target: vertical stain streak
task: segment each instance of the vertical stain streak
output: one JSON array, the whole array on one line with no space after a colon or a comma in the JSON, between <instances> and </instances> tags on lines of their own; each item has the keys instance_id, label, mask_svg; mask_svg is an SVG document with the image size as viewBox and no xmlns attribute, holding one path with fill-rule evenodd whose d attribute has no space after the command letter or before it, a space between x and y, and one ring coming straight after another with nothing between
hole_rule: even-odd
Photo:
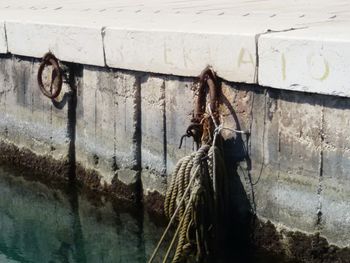
<instances>
[{"instance_id":1,"label":"vertical stain streak","mask_svg":"<svg viewBox=\"0 0 350 263\"><path fill-rule=\"evenodd\" d=\"M317 191L318 200L317 209L317 215L316 226L318 229L322 229L322 215L323 217L322 210L322 201L323 181L323 175L324 169L323 171L324 159L324 109L324 101L322 104L321 118L320 137L320 152L319 159L320 157L319 164L319 183Z\"/></svg>"},{"instance_id":2,"label":"vertical stain streak","mask_svg":"<svg viewBox=\"0 0 350 263\"><path fill-rule=\"evenodd\" d=\"M251 101L250 118L250 125L249 130L250 134L247 140L247 147L248 151L247 155L250 155L251 151L252 153L252 148L250 136L252 132L254 117L254 106L255 96L255 92L251 91L251 95L252 97Z\"/></svg>"},{"instance_id":3,"label":"vertical stain streak","mask_svg":"<svg viewBox=\"0 0 350 263\"><path fill-rule=\"evenodd\" d=\"M136 198L139 202L142 199L143 195L142 183L141 178L141 167L142 157L141 153L142 135L141 124L142 126L141 109L141 78L140 74L135 76L136 79L134 84L133 99L133 108L134 106L133 115L133 126L134 130L133 139L133 145L135 157L134 157L136 162L133 168L134 170L138 171L136 179L138 184L136 191Z\"/></svg>"},{"instance_id":4,"label":"vertical stain streak","mask_svg":"<svg viewBox=\"0 0 350 263\"><path fill-rule=\"evenodd\" d=\"M75 183L76 177L76 133L77 111L77 92L79 83L78 81L78 77L82 77L83 71L83 67L79 68L75 66L71 66L69 70L70 71L69 76L69 85L71 90L69 91L67 115L68 122L67 123L67 130L69 141L69 154L68 152L70 166L69 167L69 177L70 181Z\"/></svg>"},{"instance_id":5,"label":"vertical stain streak","mask_svg":"<svg viewBox=\"0 0 350 263\"><path fill-rule=\"evenodd\" d=\"M141 169L141 151L142 135L141 126L142 122L141 115L141 76L136 76L136 80L134 86L134 95L133 93L134 99L133 103L134 105L133 117L134 127L133 142L135 150L135 157L136 163L134 169L139 170Z\"/></svg>"},{"instance_id":6,"label":"vertical stain streak","mask_svg":"<svg viewBox=\"0 0 350 263\"><path fill-rule=\"evenodd\" d=\"M34 96L34 89L31 89L31 104L30 102L31 108L31 112L33 115L34 111L34 103L35 105ZM31 75L34 76L35 76L34 67L34 60L32 60L31 63Z\"/></svg>"},{"instance_id":7,"label":"vertical stain streak","mask_svg":"<svg viewBox=\"0 0 350 263\"><path fill-rule=\"evenodd\" d=\"M255 66L254 77L254 81L255 83L259 83L259 49L258 45L259 39L261 35L262 34L257 34L255 37L255 49L256 55L255 53L256 59Z\"/></svg>"},{"instance_id":8,"label":"vertical stain streak","mask_svg":"<svg viewBox=\"0 0 350 263\"><path fill-rule=\"evenodd\" d=\"M94 144L93 142L94 151L96 151L96 147L97 133L97 128L98 118L97 113L98 115L97 110L97 94L98 96L97 91L98 87L96 87L94 97Z\"/></svg>"},{"instance_id":9,"label":"vertical stain streak","mask_svg":"<svg viewBox=\"0 0 350 263\"><path fill-rule=\"evenodd\" d=\"M266 137L265 139L266 134L267 116L267 98L268 94L266 88L264 91L264 107L263 126L263 131L261 145L261 165L259 173L256 181L252 183L253 186L257 184L259 181L264 169L265 165L265 153Z\"/></svg>"},{"instance_id":10,"label":"vertical stain streak","mask_svg":"<svg viewBox=\"0 0 350 263\"><path fill-rule=\"evenodd\" d=\"M50 127L52 127L53 121L53 106L54 105L50 104L50 110L49 119ZM53 146L53 129L51 129L50 144L50 148L54 147Z\"/></svg>"},{"instance_id":11,"label":"vertical stain streak","mask_svg":"<svg viewBox=\"0 0 350 263\"><path fill-rule=\"evenodd\" d=\"M118 85L115 88L115 92L112 92L113 100L113 107L115 107L115 110L113 110L113 168L114 172L117 168L117 164L116 162L117 156L116 157L117 148L117 122L116 124L117 116L118 104L117 102L118 90L120 87L119 88ZM113 84L114 83L109 84L112 86ZM116 76L112 76L114 77ZM115 78L111 78L113 79Z\"/></svg>"},{"instance_id":12,"label":"vertical stain streak","mask_svg":"<svg viewBox=\"0 0 350 263\"><path fill-rule=\"evenodd\" d=\"M166 101L165 96L166 88L165 79L162 84L161 91L162 106L163 114L163 119L162 117L163 124L162 122L163 128L163 155L164 153L163 160L164 167L163 171L163 175L166 176L167 172L167 136L166 117Z\"/></svg>"},{"instance_id":13,"label":"vertical stain streak","mask_svg":"<svg viewBox=\"0 0 350 263\"><path fill-rule=\"evenodd\" d=\"M6 46L6 51L8 54L9 50L9 46L8 42L7 29L6 22L4 22L4 31Z\"/></svg>"},{"instance_id":14,"label":"vertical stain streak","mask_svg":"<svg viewBox=\"0 0 350 263\"><path fill-rule=\"evenodd\" d=\"M128 91L126 86L127 85L124 77L122 83L122 94L124 95L123 99L124 107L124 131L126 134L127 130L127 124L128 114L126 106L127 104L128 94L127 96ZM134 88L136 87L135 85Z\"/></svg>"},{"instance_id":15,"label":"vertical stain streak","mask_svg":"<svg viewBox=\"0 0 350 263\"><path fill-rule=\"evenodd\" d=\"M105 44L105 37L106 31L105 33L106 27L102 27L101 30L102 45L103 57L105 66L108 67L106 59Z\"/></svg>"},{"instance_id":16,"label":"vertical stain streak","mask_svg":"<svg viewBox=\"0 0 350 263\"><path fill-rule=\"evenodd\" d=\"M266 135L267 123L267 119L268 103L269 95L266 89L264 92L264 121L263 126L262 143L262 170L265 165L265 161L266 143Z\"/></svg>"}]
</instances>

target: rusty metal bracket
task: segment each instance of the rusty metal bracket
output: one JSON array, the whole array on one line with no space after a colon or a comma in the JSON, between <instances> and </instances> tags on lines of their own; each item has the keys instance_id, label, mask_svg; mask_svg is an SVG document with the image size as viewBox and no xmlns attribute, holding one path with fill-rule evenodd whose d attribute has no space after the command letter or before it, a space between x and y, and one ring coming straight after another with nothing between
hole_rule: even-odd
<instances>
[{"instance_id":1,"label":"rusty metal bracket","mask_svg":"<svg viewBox=\"0 0 350 263\"><path fill-rule=\"evenodd\" d=\"M200 139L199 135L202 128L201 129L201 124L197 123L193 123L191 124L190 124L186 131L186 133L182 136L180 140L179 149L182 147L183 141L185 137L193 137L196 143L196 147L199 148L199 143L197 141L201 140ZM198 137L198 140L195 139Z\"/></svg>"},{"instance_id":2,"label":"rusty metal bracket","mask_svg":"<svg viewBox=\"0 0 350 263\"><path fill-rule=\"evenodd\" d=\"M212 139L212 135L215 128L213 124L213 121L210 117L206 116L207 96L209 95L210 100L209 105L210 109L216 123L219 123L219 116L218 112L219 102L220 90L215 72L213 71L211 67L206 67L201 73L198 78L199 87L198 94L192 118L191 123L187 129L185 135L181 136L180 144L179 148L181 148L182 142L185 137L193 137L198 149L202 143L210 143Z\"/></svg>"},{"instance_id":3,"label":"rusty metal bracket","mask_svg":"<svg viewBox=\"0 0 350 263\"><path fill-rule=\"evenodd\" d=\"M58 59L50 52L49 52L44 55L44 56L38 70L37 79L39 87L42 93L47 97L51 99L54 99L59 96L60 92L61 92L63 80L62 71L59 65ZM50 64L53 68L51 76L51 82L49 87L45 87L43 83L43 72L46 66L50 66Z\"/></svg>"}]
</instances>

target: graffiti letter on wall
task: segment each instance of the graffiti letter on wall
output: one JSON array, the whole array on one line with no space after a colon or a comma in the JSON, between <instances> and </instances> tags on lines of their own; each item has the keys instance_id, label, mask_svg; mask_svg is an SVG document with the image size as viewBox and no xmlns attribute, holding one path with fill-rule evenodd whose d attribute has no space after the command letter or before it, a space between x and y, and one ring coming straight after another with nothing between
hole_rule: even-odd
<instances>
[{"instance_id":1,"label":"graffiti letter on wall","mask_svg":"<svg viewBox=\"0 0 350 263\"><path fill-rule=\"evenodd\" d=\"M313 54L309 56L307 60L308 65L310 74L313 79L323 81L328 78L330 71L329 63L328 62L322 55L317 55Z\"/></svg>"},{"instance_id":2,"label":"graffiti letter on wall","mask_svg":"<svg viewBox=\"0 0 350 263\"><path fill-rule=\"evenodd\" d=\"M286 59L284 53L281 54L282 69L281 67L282 73L282 80L286 80Z\"/></svg>"},{"instance_id":3,"label":"graffiti letter on wall","mask_svg":"<svg viewBox=\"0 0 350 263\"><path fill-rule=\"evenodd\" d=\"M252 54L250 52L243 48L241 48L238 59L238 67L239 67L243 64L250 64L255 67L255 65Z\"/></svg>"}]
</instances>

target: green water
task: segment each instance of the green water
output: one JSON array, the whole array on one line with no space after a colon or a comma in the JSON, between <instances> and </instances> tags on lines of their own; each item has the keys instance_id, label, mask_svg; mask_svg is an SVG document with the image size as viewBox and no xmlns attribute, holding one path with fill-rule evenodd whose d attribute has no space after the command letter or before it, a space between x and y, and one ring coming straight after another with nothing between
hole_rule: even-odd
<instances>
[{"instance_id":1,"label":"green water","mask_svg":"<svg viewBox=\"0 0 350 263\"><path fill-rule=\"evenodd\" d=\"M20 172L8 168L0 167L0 263L26 262L40 263L107 262L117 263L122 262L146 262L161 234L164 228L164 224L152 219L148 214L143 212L142 207L125 207L125 202L112 202L83 194L79 195L68 186L61 188L41 183L32 179L29 172ZM256 263L282 263L281 259L272 257L264 253L256 252L250 256L249 262ZM228 260L223 262L248 263L245 259L241 262Z\"/></svg>"}]
</instances>

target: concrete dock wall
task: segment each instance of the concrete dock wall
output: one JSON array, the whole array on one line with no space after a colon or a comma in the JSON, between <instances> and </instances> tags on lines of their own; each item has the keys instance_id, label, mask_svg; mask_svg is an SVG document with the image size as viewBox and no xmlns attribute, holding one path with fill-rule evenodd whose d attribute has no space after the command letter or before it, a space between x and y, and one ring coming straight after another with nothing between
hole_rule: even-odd
<instances>
[{"instance_id":1,"label":"concrete dock wall","mask_svg":"<svg viewBox=\"0 0 350 263\"><path fill-rule=\"evenodd\" d=\"M28 149L40 159L49 157L56 161L69 164L73 155L77 165L89 171L94 171L98 184L107 187L113 185L115 194L125 198L134 199L141 183L145 202L158 209L161 205L161 196L165 191L168 178L177 160L191 152L193 145L191 139L187 139L182 148L178 150L179 140L190 122L194 99L193 78L188 78L131 71L116 70L84 65L67 65L73 69L76 93L72 92L66 82L63 93L55 102L43 96L37 86L36 75L39 63L37 59L6 55L0 59L0 106L1 110L0 137L3 159L10 144L21 150L16 153L20 155ZM350 113L350 100L346 98L279 90L258 86L221 81L224 96L220 108L224 126L250 131L249 135L238 135L225 131L225 152L230 178L236 178L244 191L232 191L232 199L236 200L238 209L242 215L255 212L261 220L270 220L278 227L310 233L319 232L331 243L340 246L349 246L350 188L348 167L350 163L347 117ZM35 168L35 164L22 161L21 165Z\"/></svg>"},{"instance_id":2,"label":"concrete dock wall","mask_svg":"<svg viewBox=\"0 0 350 263\"><path fill-rule=\"evenodd\" d=\"M0 59L1 74L0 81L1 118L0 121L2 139L10 142L20 147L27 147L35 153L42 155L48 155L52 156L56 159L64 159L67 157L70 139L67 130L68 107L55 106L50 100L45 99L38 88L36 73L39 67L39 63L33 59L23 58L14 58L9 56L5 56ZM61 99L65 95L65 102L69 96L69 88L64 84Z\"/></svg>"}]
</instances>

